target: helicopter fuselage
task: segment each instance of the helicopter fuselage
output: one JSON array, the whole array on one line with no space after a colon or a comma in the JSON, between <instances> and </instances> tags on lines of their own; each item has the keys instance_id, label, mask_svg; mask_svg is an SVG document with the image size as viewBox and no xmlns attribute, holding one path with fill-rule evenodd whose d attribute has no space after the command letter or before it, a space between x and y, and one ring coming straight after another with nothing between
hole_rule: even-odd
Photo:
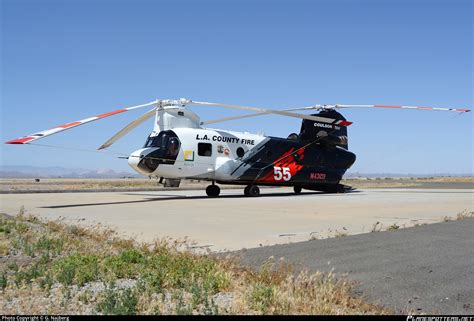
<instances>
[{"instance_id":1,"label":"helicopter fuselage","mask_svg":"<svg viewBox=\"0 0 474 321\"><path fill-rule=\"evenodd\" d=\"M306 189L325 190L338 184L345 172L355 162L355 155L345 149L338 146L329 146L318 141L303 141L298 137L288 138L268 137L254 134L215 129L195 128L174 128L149 137L144 147L132 153L129 157L129 163L131 167L141 174L152 177L171 179L194 179L214 181L223 184L299 186Z\"/></svg>"}]
</instances>

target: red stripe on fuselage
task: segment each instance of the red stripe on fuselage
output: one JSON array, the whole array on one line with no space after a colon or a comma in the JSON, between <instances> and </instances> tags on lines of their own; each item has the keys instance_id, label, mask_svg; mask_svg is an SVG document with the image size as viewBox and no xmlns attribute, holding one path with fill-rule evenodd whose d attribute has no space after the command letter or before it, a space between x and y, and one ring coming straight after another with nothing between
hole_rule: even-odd
<instances>
[{"instance_id":1,"label":"red stripe on fuselage","mask_svg":"<svg viewBox=\"0 0 474 321\"><path fill-rule=\"evenodd\" d=\"M295 152L294 153L294 148L291 149L278 158L273 164L274 166L270 167L269 172L263 177L257 179L257 182L272 183L279 184L277 183L288 182L284 180L275 181L274 167L288 168L292 179L303 167L303 165L299 165L296 160L294 156ZM300 162L304 157L304 148L302 148L298 150L297 149L296 153L299 157Z\"/></svg>"}]
</instances>

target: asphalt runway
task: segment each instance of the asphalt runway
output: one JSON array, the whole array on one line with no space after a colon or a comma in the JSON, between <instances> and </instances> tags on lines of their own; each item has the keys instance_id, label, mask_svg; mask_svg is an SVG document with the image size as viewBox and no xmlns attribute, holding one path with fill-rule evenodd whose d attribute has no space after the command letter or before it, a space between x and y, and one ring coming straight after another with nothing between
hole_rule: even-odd
<instances>
[{"instance_id":1,"label":"asphalt runway","mask_svg":"<svg viewBox=\"0 0 474 321\"><path fill-rule=\"evenodd\" d=\"M233 254L241 257L244 264L258 267L271 256L276 262L283 257L285 261L292 264L297 271L302 269L327 272L332 271L337 274L346 274L349 279L358 282L356 290L371 302L377 303L392 308L398 313L459 314L474 314L474 218L468 218L461 221L452 221L392 231L365 234L252 249Z\"/></svg>"},{"instance_id":2,"label":"asphalt runway","mask_svg":"<svg viewBox=\"0 0 474 321\"><path fill-rule=\"evenodd\" d=\"M346 194L326 194L315 192L305 192L295 196L290 188L261 188L262 198L245 198L241 189L225 189L219 198L206 198L204 190L132 192L8 194L0 194L0 211L9 214L16 214L23 205L28 213L51 219L64 218L67 222L88 225L99 223L117 229L120 233L145 241L167 237L178 239L187 238L195 242L194 247L214 251L224 251L325 238L339 235L367 233L375 228L384 230L392 225L407 227L417 224L441 222L445 216L455 217L461 210L473 211L474 195L472 189L368 189Z\"/></svg>"}]
</instances>

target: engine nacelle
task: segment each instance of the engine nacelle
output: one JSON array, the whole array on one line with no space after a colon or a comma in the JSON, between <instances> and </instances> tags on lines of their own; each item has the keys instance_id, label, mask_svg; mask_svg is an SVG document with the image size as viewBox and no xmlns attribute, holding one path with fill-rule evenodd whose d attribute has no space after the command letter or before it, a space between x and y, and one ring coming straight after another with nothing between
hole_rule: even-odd
<instances>
[{"instance_id":1,"label":"engine nacelle","mask_svg":"<svg viewBox=\"0 0 474 321\"><path fill-rule=\"evenodd\" d=\"M331 146L337 146L346 145L347 147L348 141L347 136L341 136L330 134L329 134L325 131L319 131L316 136L319 142Z\"/></svg>"},{"instance_id":2,"label":"engine nacelle","mask_svg":"<svg viewBox=\"0 0 474 321\"><path fill-rule=\"evenodd\" d=\"M312 120L304 119L301 126L300 135L301 140L310 142L316 139L324 143L325 142L331 145L335 145L343 148L348 149L347 127L343 126L334 126L335 130L331 128L332 126L328 124ZM347 120L341 114L334 110L323 110L318 113L311 116L316 116L329 118L339 120Z\"/></svg>"}]
</instances>

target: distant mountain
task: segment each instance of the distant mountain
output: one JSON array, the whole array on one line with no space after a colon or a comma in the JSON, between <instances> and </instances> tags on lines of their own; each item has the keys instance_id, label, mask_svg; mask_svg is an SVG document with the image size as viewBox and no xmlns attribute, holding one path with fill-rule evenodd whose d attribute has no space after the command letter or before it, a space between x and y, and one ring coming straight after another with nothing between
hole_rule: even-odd
<instances>
[{"instance_id":1,"label":"distant mountain","mask_svg":"<svg viewBox=\"0 0 474 321\"><path fill-rule=\"evenodd\" d=\"M102 169L94 170L78 168L50 167L22 166L7 166L0 166L0 178L113 178L132 177L136 178L143 177L138 174L130 172L117 172L111 169ZM442 176L459 177L472 177L474 174L451 174L447 173L425 174L411 174L389 173L367 173L349 172L344 175L345 178L375 178L379 177L383 178L387 177L392 178L417 177L438 177Z\"/></svg>"},{"instance_id":2,"label":"distant mountain","mask_svg":"<svg viewBox=\"0 0 474 321\"><path fill-rule=\"evenodd\" d=\"M111 178L134 177L142 177L136 173L126 172L119 172L109 169L103 169L95 170L76 168L52 167L21 166L20 166L5 166L0 166L0 178L77 178Z\"/></svg>"}]
</instances>

